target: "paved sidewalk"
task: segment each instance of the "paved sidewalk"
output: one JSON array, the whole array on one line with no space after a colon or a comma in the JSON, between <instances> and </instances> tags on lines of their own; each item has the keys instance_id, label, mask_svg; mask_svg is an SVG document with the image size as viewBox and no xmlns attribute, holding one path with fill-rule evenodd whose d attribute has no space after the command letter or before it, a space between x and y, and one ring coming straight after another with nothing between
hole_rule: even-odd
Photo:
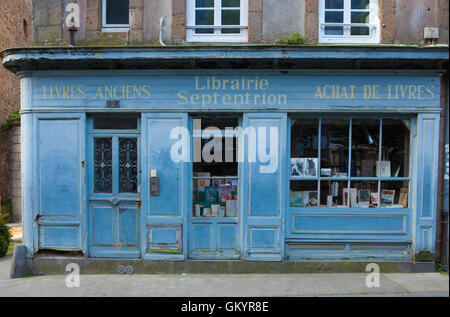
<instances>
[{"instance_id":1,"label":"paved sidewalk","mask_svg":"<svg viewBox=\"0 0 450 317\"><path fill-rule=\"evenodd\" d=\"M368 288L365 284L367 274L360 273L320 274L277 274L213 275L209 274L149 275L80 275L80 288L68 288L65 284L66 275L39 276L10 280L8 274L11 257L0 259L0 297L9 296L140 296L209 297L266 297L289 296L444 296L449 297L449 279L448 274L440 273L407 273L381 274L380 288Z\"/></svg>"}]
</instances>

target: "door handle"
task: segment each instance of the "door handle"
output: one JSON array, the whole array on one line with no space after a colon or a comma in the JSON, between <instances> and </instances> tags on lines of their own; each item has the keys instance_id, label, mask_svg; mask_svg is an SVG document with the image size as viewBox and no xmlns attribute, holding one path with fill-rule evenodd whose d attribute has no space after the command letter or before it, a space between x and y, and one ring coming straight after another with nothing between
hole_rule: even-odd
<instances>
[{"instance_id":1,"label":"door handle","mask_svg":"<svg viewBox=\"0 0 450 317\"><path fill-rule=\"evenodd\" d=\"M116 207L120 202L120 200L115 196L111 198L110 201L113 207Z\"/></svg>"},{"instance_id":2,"label":"door handle","mask_svg":"<svg viewBox=\"0 0 450 317\"><path fill-rule=\"evenodd\" d=\"M34 220L34 222L38 222L40 217L41 217L41 214L40 214L36 215L36 216Z\"/></svg>"}]
</instances>

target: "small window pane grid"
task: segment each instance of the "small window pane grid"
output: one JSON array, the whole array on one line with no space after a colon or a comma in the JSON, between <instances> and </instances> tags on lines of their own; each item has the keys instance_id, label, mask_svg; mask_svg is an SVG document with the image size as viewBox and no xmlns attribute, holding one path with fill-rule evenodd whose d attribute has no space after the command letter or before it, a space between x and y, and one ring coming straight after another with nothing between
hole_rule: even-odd
<instances>
[{"instance_id":1,"label":"small window pane grid","mask_svg":"<svg viewBox=\"0 0 450 317\"><path fill-rule=\"evenodd\" d=\"M248 33L247 28L247 0L188 0L187 27L187 41L208 42L246 42Z\"/></svg>"},{"instance_id":2,"label":"small window pane grid","mask_svg":"<svg viewBox=\"0 0 450 317\"><path fill-rule=\"evenodd\" d=\"M112 138L95 138L94 141L94 193L112 193Z\"/></svg>"},{"instance_id":3,"label":"small window pane grid","mask_svg":"<svg viewBox=\"0 0 450 317\"><path fill-rule=\"evenodd\" d=\"M411 125L410 119L396 119L384 118L370 119L348 118L330 119L326 118L310 119L302 119L292 118L291 127L290 191L289 196L289 206L306 208L310 207L321 208L408 208L409 194L409 172Z\"/></svg>"},{"instance_id":4,"label":"small window pane grid","mask_svg":"<svg viewBox=\"0 0 450 317\"><path fill-rule=\"evenodd\" d=\"M372 25L373 21L378 21L374 18L378 15L377 8L378 1L374 0L321 0L320 15L320 25L319 30L321 42L338 43L379 43L379 23Z\"/></svg>"},{"instance_id":5,"label":"small window pane grid","mask_svg":"<svg viewBox=\"0 0 450 317\"><path fill-rule=\"evenodd\" d=\"M119 138L119 192L124 193L137 193L138 182L137 177L137 160L138 156L137 149L137 138Z\"/></svg>"},{"instance_id":6,"label":"small window pane grid","mask_svg":"<svg viewBox=\"0 0 450 317\"><path fill-rule=\"evenodd\" d=\"M129 27L129 0L102 0L102 14L103 32L124 32L128 31Z\"/></svg>"}]
</instances>

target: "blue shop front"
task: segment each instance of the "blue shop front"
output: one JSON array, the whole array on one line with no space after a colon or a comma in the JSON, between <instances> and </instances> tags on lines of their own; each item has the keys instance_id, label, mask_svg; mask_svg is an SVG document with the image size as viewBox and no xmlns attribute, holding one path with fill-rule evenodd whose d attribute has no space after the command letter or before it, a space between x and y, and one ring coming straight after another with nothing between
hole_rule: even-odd
<instances>
[{"instance_id":1,"label":"blue shop front","mask_svg":"<svg viewBox=\"0 0 450 317\"><path fill-rule=\"evenodd\" d=\"M45 250L82 252L86 257L161 260L216 259L262 261L368 259L414 261L417 254L435 254L435 244L440 106L441 68L448 63L448 50L436 48L305 48L240 46L236 47L46 48L11 49L2 53L4 66L21 77L22 173L24 241L29 258Z\"/></svg>"}]
</instances>

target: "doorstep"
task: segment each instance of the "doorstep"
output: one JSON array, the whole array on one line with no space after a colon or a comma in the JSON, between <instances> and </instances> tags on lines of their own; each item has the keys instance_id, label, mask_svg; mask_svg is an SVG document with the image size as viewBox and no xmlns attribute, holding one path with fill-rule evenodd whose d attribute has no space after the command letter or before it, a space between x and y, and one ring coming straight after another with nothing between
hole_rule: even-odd
<instances>
[{"instance_id":1,"label":"doorstep","mask_svg":"<svg viewBox=\"0 0 450 317\"><path fill-rule=\"evenodd\" d=\"M202 260L168 261L132 259L86 258L78 256L38 256L31 259L26 259L25 272L22 274L43 275L67 274L66 267L69 263L79 264L81 274L116 274L120 273L149 274L267 274L325 273L367 273L366 266L370 263L377 263L380 267L380 273L412 273L435 272L435 262L387 261L295 261L273 262L260 262L233 260Z\"/></svg>"}]
</instances>

